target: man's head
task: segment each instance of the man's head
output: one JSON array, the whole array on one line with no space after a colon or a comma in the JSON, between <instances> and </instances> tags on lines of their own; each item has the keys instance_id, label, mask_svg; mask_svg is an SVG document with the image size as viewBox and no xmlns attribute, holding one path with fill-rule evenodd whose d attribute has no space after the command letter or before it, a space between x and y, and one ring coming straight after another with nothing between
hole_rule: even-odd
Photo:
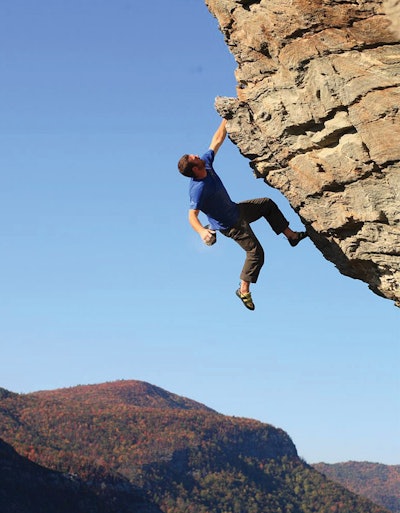
<instances>
[{"instance_id":1,"label":"man's head","mask_svg":"<svg viewBox=\"0 0 400 513\"><path fill-rule=\"evenodd\" d=\"M204 161L197 155L191 154L186 154L181 157L178 163L178 168L181 174L184 176L192 178L203 178L206 174Z\"/></svg>"}]
</instances>

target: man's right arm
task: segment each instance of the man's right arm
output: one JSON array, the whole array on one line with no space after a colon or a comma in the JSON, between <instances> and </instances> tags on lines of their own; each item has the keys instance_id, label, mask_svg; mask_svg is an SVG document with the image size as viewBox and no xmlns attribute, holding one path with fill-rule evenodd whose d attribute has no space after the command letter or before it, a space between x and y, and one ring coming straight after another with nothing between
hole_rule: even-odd
<instances>
[{"instance_id":1,"label":"man's right arm","mask_svg":"<svg viewBox=\"0 0 400 513\"><path fill-rule=\"evenodd\" d=\"M189 211L189 222L192 227L200 236L204 243L206 243L210 241L212 237L213 231L203 227L198 218L200 211L191 209Z\"/></svg>"}]
</instances>

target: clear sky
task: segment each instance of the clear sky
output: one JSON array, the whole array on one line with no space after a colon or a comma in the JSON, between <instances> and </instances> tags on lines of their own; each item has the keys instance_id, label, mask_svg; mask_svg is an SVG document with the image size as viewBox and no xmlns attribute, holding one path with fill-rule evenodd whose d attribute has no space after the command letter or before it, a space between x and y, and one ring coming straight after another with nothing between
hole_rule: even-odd
<instances>
[{"instance_id":1,"label":"clear sky","mask_svg":"<svg viewBox=\"0 0 400 513\"><path fill-rule=\"evenodd\" d=\"M0 7L0 231L0 344L0 386L19 393L125 379L139 379L203 403L224 414L258 419L286 430L308 463L355 460L400 464L399 308L370 292L366 284L342 276L331 263L325 260L309 239L293 250L283 236L277 237L262 220L253 225L266 251L267 262L253 291L256 311L247 311L235 295L244 256L236 244L220 235L216 246L206 247L187 222L188 180L177 173L176 163L182 153L204 153L220 121L214 107L215 96L236 96L234 72L236 65L215 22L202 0L155 0L146 3L133 0L2 0ZM300 220L282 195L254 178L248 163L228 138L217 155L215 166L235 201L269 195L279 204L294 229L302 229Z\"/></svg>"}]
</instances>

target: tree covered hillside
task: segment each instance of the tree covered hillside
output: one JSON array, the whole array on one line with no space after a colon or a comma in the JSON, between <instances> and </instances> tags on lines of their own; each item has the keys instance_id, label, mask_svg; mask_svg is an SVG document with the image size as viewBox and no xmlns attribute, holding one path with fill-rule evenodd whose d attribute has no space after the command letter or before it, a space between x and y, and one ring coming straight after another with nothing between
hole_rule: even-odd
<instances>
[{"instance_id":1,"label":"tree covered hillside","mask_svg":"<svg viewBox=\"0 0 400 513\"><path fill-rule=\"evenodd\" d=\"M316 469L334 481L341 484L353 492L366 497L378 504L383 506L395 513L400 513L400 465L385 465L377 463L365 462L350 462L331 464L320 463L313 465Z\"/></svg>"},{"instance_id":2,"label":"tree covered hillside","mask_svg":"<svg viewBox=\"0 0 400 513\"><path fill-rule=\"evenodd\" d=\"M97 474L90 484L85 483L76 476L62 474L42 467L17 454L10 446L0 439L0 512L5 513L161 513L161 511L148 500L143 492L134 488L127 480L121 477Z\"/></svg>"},{"instance_id":3,"label":"tree covered hillside","mask_svg":"<svg viewBox=\"0 0 400 513\"><path fill-rule=\"evenodd\" d=\"M284 431L254 420L229 417L219 414L202 405L152 386L134 380L20 395L3 392L0 396L0 423L4 439L32 460L55 470L77 474L83 480L90 481L94 472L101 468L104 474L118 473L135 486L149 493L153 501L166 513L384 513L384 509L354 495L347 490L330 481L299 459L294 444Z\"/></svg>"}]
</instances>

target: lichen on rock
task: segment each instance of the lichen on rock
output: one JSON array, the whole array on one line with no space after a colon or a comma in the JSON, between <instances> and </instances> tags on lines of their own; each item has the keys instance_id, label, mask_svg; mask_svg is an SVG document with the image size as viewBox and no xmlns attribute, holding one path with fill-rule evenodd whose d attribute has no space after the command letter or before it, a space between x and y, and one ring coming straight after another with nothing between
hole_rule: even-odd
<instances>
[{"instance_id":1,"label":"lichen on rock","mask_svg":"<svg viewBox=\"0 0 400 513\"><path fill-rule=\"evenodd\" d=\"M400 36L398 28L399 0L357 0L346 2L335 0L205 0L210 12L216 17L227 44L236 61L237 98L216 98L216 109L226 120L229 137L249 161L255 175L283 193L303 221L314 244L343 274L366 282L372 291L400 305Z\"/></svg>"}]
</instances>

